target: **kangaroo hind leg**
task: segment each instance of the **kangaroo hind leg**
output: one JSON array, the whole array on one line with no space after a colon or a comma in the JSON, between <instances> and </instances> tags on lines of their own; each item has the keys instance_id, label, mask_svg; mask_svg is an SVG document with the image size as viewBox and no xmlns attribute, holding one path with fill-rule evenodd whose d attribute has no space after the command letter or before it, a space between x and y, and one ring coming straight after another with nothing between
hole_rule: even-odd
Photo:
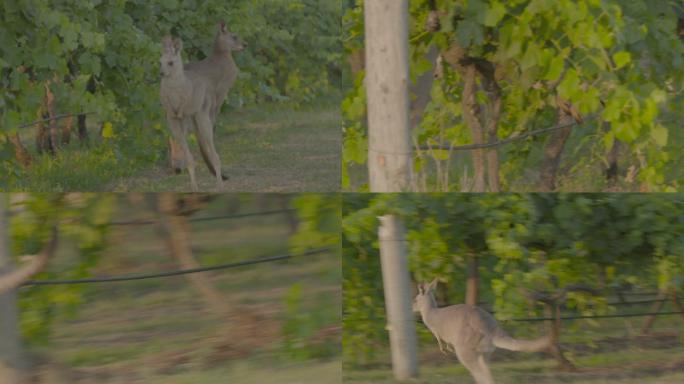
<instances>
[{"instance_id":1,"label":"kangaroo hind leg","mask_svg":"<svg viewBox=\"0 0 684 384\"><path fill-rule=\"evenodd\" d=\"M189 122L172 117L168 117L168 123L174 140L181 148L181 150L185 158L185 164L188 170L190 177L192 191L198 191L198 186L196 181L194 160L190 151L189 148L186 137L187 132L184 125Z\"/></svg>"},{"instance_id":2,"label":"kangaroo hind leg","mask_svg":"<svg viewBox=\"0 0 684 384\"><path fill-rule=\"evenodd\" d=\"M220 158L214 146L213 129L210 115L211 111L200 111L195 115L196 127L196 131L202 155L210 171L216 176L217 181L219 188L222 184L223 178L221 171L221 167Z\"/></svg>"},{"instance_id":3,"label":"kangaroo hind leg","mask_svg":"<svg viewBox=\"0 0 684 384\"><path fill-rule=\"evenodd\" d=\"M467 348L461 347L463 348L456 348L456 354L459 360L469 371L477 384L494 384L492 377L486 364L482 364L484 356L475 349Z\"/></svg>"}]
</instances>

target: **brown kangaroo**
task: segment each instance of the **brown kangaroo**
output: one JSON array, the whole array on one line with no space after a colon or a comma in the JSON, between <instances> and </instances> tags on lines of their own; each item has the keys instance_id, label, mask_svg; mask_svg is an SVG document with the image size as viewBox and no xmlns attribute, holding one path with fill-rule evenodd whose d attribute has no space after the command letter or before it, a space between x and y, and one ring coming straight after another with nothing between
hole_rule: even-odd
<instances>
[{"instance_id":1,"label":"brown kangaroo","mask_svg":"<svg viewBox=\"0 0 684 384\"><path fill-rule=\"evenodd\" d=\"M489 369L489 358L496 348L501 348L516 351L523 351L532 352L545 350L551 346L552 340L551 335L545 336L535 340L521 340L510 337L501 327L492 315L478 307L464 304L454 305L438 308L434 297L433 291L437 284L437 278L430 283L418 285L418 293L413 302L413 312L420 312L423 322L434 335L442 352L451 350L455 353L458 359L469 371L477 384L495 384Z\"/></svg>"},{"instance_id":2,"label":"brown kangaroo","mask_svg":"<svg viewBox=\"0 0 684 384\"><path fill-rule=\"evenodd\" d=\"M235 83L239 70L232 56L232 51L241 51L245 49L246 45L243 41L234 34L228 30L226 23L222 21L218 25L218 29L213 44L213 49L211 55L201 61L189 63L185 65L185 70L194 72L207 81L209 85L207 91L213 99L213 105L210 112L210 116L212 121L212 126L215 126L218 114L223 103L229 91ZM180 155L185 152L176 153L172 143L172 166L178 170L184 166L184 160ZM215 175L216 171L212 164L210 154L200 147L202 157L210 171ZM228 179L228 175L222 174L224 180Z\"/></svg>"},{"instance_id":3,"label":"brown kangaroo","mask_svg":"<svg viewBox=\"0 0 684 384\"><path fill-rule=\"evenodd\" d=\"M213 138L213 120L211 116L215 100L210 91L210 80L202 76L196 71L185 70L181 59L182 41L177 38L166 37L163 41L163 53L160 60L162 77L160 89L160 96L162 104L166 110L167 120L174 139L180 145L186 161L186 166L190 175L192 190L197 192L198 188L195 177L194 162L186 140L190 125L194 125L200 148L210 168L217 178L218 185L221 186L222 180L220 159L214 147Z\"/></svg>"},{"instance_id":4,"label":"brown kangaroo","mask_svg":"<svg viewBox=\"0 0 684 384\"><path fill-rule=\"evenodd\" d=\"M214 123L222 105L229 91L235 83L239 70L232 56L233 51L239 52L245 50L246 44L238 37L229 31L225 21L220 21L213 45L213 49L211 55L200 61L186 64L186 69L197 72L202 76L210 80L210 89L208 90L214 97L215 103L212 109L212 118Z\"/></svg>"}]
</instances>

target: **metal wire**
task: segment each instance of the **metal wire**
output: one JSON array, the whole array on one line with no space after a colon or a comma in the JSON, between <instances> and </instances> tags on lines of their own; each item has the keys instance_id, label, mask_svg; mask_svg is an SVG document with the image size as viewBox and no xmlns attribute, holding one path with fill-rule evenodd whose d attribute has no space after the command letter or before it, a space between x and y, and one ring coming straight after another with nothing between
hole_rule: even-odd
<instances>
[{"instance_id":1,"label":"metal wire","mask_svg":"<svg viewBox=\"0 0 684 384\"><path fill-rule=\"evenodd\" d=\"M330 251L330 248L320 248L311 250L298 254L290 254L280 255L248 260L239 262L222 264L195 268L167 271L145 274L141 274L117 276L78 279L62 280L29 280L22 285L26 286L51 285L80 284L93 283L114 282L139 280L175 276L216 270L220 270L233 268L262 263L271 262L289 259L295 257L324 253Z\"/></svg>"},{"instance_id":2,"label":"metal wire","mask_svg":"<svg viewBox=\"0 0 684 384\"><path fill-rule=\"evenodd\" d=\"M574 126L579 125L575 120L571 123L561 124L524 133L520 135L490 143L476 144L471 144L459 146L453 146L446 144L424 145L418 146L422 150L432 150L436 149L440 150L461 151L467 151L471 150L484 149L501 146L516 141L521 140L526 138L543 134L557 130ZM597 116L596 115L593 115L585 117L585 121L593 119Z\"/></svg>"},{"instance_id":3,"label":"metal wire","mask_svg":"<svg viewBox=\"0 0 684 384\"><path fill-rule=\"evenodd\" d=\"M241 218L248 217L269 215L297 211L294 209L280 209L282 210L277 210L254 212L240 214L217 216L191 218L187 220L191 222L213 221L217 220ZM150 225L155 224L159 221L155 219L139 219L141 220L116 221L108 223L108 225L115 226L138 225Z\"/></svg>"}]
</instances>

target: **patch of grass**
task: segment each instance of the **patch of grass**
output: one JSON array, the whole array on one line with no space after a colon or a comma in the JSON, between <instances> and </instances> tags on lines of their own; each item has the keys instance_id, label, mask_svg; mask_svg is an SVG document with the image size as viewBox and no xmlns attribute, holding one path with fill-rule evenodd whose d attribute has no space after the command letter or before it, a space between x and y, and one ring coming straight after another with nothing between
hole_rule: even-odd
<instances>
[{"instance_id":1,"label":"patch of grass","mask_svg":"<svg viewBox=\"0 0 684 384\"><path fill-rule=\"evenodd\" d=\"M340 184L341 120L339 110L340 97L330 96L312 105L296 109L275 104L263 105L237 110L222 112L216 127L215 143L222 162L222 169L231 177L218 190L214 179L202 161L196 144L190 144L196 163L198 185L201 190L216 192L237 191L272 192L300 192L304 191L321 192L338 191ZM184 172L178 175L170 175L167 165L158 165L138 173L135 177L118 180L110 185L110 189L118 191L136 190L153 191L186 191L190 188L188 175Z\"/></svg>"},{"instance_id":2,"label":"patch of grass","mask_svg":"<svg viewBox=\"0 0 684 384\"><path fill-rule=\"evenodd\" d=\"M514 361L492 362L490 368L497 383L510 384L533 382L540 384L562 383L583 384L614 383L624 384L649 383L665 384L676 383L684 377L684 345L676 348L663 350L631 348L623 351L600 353L594 355L577 358L575 362L580 370L576 372L563 372L558 370L555 361L547 358L539 359L539 355L519 354L519 358ZM466 369L456 361L455 357L451 357L449 362L422 361L419 378L408 381L415 384L426 384L469 383L474 382ZM392 372L388 367L369 369L344 368L343 374L345 383L364 384L396 384Z\"/></svg>"},{"instance_id":3,"label":"patch of grass","mask_svg":"<svg viewBox=\"0 0 684 384\"><path fill-rule=\"evenodd\" d=\"M341 127L339 108L340 98L337 94L322 98L313 104L296 109L285 104L266 104L234 110L225 107L215 128L215 144L222 161L222 168L231 178L218 190L214 178L203 163L194 136L189 139L196 165L200 190L217 192L238 191L261 192L339 191L340 178ZM190 191L189 177L185 173L173 175L168 165L165 122L160 122L159 129L126 127L121 137L107 141L93 141L90 147L82 148L77 144L72 144L61 149L55 157L44 155L36 156L33 166L14 175L0 177L0 185L7 185L7 190L40 192L83 191L114 191L118 192L139 191ZM34 139L26 132L21 139L30 144ZM29 144L29 151L35 154L35 148Z\"/></svg>"},{"instance_id":4,"label":"patch of grass","mask_svg":"<svg viewBox=\"0 0 684 384\"><path fill-rule=\"evenodd\" d=\"M133 360L144 354L146 351L138 346L120 346L117 348L80 348L69 351L65 351L62 358L65 362L74 367L95 366L129 360Z\"/></svg>"},{"instance_id":5,"label":"patch of grass","mask_svg":"<svg viewBox=\"0 0 684 384\"><path fill-rule=\"evenodd\" d=\"M326 337L319 343L314 343L308 359L300 362L282 353L283 334L254 347L250 356L221 355L221 340L227 336L225 316L208 311L202 298L184 276L166 278L86 286L85 303L74 316L57 318L49 345L40 348L53 364L70 367L80 379L69 382L156 383L341 383L339 353ZM227 304L256 311L264 322L261 326L272 324L282 325L294 316L285 310L287 292L294 283L301 283L300 313L311 316L313 325L310 334L315 335L321 330L340 323L341 283L339 255L324 254L207 273L206 278L225 298ZM201 264L232 262L277 253L287 252L290 228L286 219L277 215L234 220L193 223L191 240L195 255ZM110 235L117 246L109 248L94 274L111 275L145 272L177 268L175 261L168 256L162 239L150 227L116 227ZM50 268L58 270L70 262L68 254L57 258ZM261 210L258 204L244 204L242 208L246 213ZM210 216L218 216L220 205Z\"/></svg>"},{"instance_id":6,"label":"patch of grass","mask_svg":"<svg viewBox=\"0 0 684 384\"><path fill-rule=\"evenodd\" d=\"M38 155L30 168L20 173L11 187L12 190L23 190L35 192L91 191L103 191L108 183L112 180L127 176L143 168L145 163L136 160L128 155L121 153L114 147L101 143L88 150L84 150L73 148L66 148L53 157L46 155Z\"/></svg>"},{"instance_id":7,"label":"patch of grass","mask_svg":"<svg viewBox=\"0 0 684 384\"><path fill-rule=\"evenodd\" d=\"M154 384L165 384L169 383L180 384L193 384L197 383L210 384L223 384L227 383L246 384L342 384L340 362L327 362L310 364L287 365L267 368L261 367L256 368L252 362L239 362L224 368L203 371L188 372L162 378L151 376L145 379L145 383Z\"/></svg>"}]
</instances>

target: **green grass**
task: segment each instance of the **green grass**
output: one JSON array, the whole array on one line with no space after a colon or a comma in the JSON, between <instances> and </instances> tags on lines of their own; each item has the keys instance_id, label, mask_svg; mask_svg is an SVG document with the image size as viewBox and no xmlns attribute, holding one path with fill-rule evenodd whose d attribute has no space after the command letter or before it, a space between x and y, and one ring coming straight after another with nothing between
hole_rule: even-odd
<instances>
[{"instance_id":1,"label":"green grass","mask_svg":"<svg viewBox=\"0 0 684 384\"><path fill-rule=\"evenodd\" d=\"M684 347L680 347L661 351L635 349L578 359L576 363L580 369L576 372L564 372L557 370L555 362L545 358L539 359L538 355L530 355L522 360L491 363L492 374L498 384L512 384L532 382L539 384L563 383L582 384L615 383L625 384L648 383L662 384L679 383L684 378L683 359ZM474 383L467 370L452 357L450 363L444 362L437 365L425 362L420 367L419 377L407 383L421 384ZM344 382L358 384L395 384L391 370L387 368L377 368L373 369L344 369L343 374Z\"/></svg>"},{"instance_id":2,"label":"green grass","mask_svg":"<svg viewBox=\"0 0 684 384\"><path fill-rule=\"evenodd\" d=\"M216 192L243 191L266 192L302 192L306 191L327 192L340 190L340 161L341 141L339 99L334 97L322 100L315 105L295 110L275 105L260 106L222 113L216 129L216 146L222 161L222 168L231 178L217 189L215 180L202 161L195 141L190 143L197 166L198 183L201 190ZM109 189L120 191L140 190L149 191L186 191L190 189L188 174L172 175L164 163L137 173L133 178L121 179L111 184Z\"/></svg>"},{"instance_id":3,"label":"green grass","mask_svg":"<svg viewBox=\"0 0 684 384\"><path fill-rule=\"evenodd\" d=\"M341 383L339 350L324 348L304 360L285 353L283 333L255 345L249 356L224 356L215 343L227 335L225 330L226 318L207 310L200 296L183 276L166 278L85 286L85 302L73 316L59 316L46 346L32 348L35 354L46 357L50 363L40 369L65 372L55 383L107 382L116 383ZM228 303L259 313L263 328L291 320L286 314L285 298L294 282L302 285L300 321L314 321L314 332L339 324L341 299L339 255L322 254L277 262L207 273L206 277ZM207 265L244 260L287 251L291 231L283 214L237 220L200 222L192 224L192 246L199 263ZM111 235L113 246L108 248L94 274L112 275L176 269L174 261L168 257L164 244L151 227L116 227ZM51 268L58 270L70 262L69 255L59 254ZM243 211L255 211L261 209L255 204L249 204ZM211 216L223 214L216 205L216 212L204 212Z\"/></svg>"},{"instance_id":4,"label":"green grass","mask_svg":"<svg viewBox=\"0 0 684 384\"><path fill-rule=\"evenodd\" d=\"M537 384L565 383L582 384L616 383L625 384L648 383L664 384L679 383L684 377L684 345L675 338L660 345L654 345L643 339L633 339L628 341L626 345L603 343L598 348L578 353L565 353L578 368L578 372L567 372L559 370L555 361L542 354L516 353L498 350L494 353L491 365L492 374L498 384L511 384L533 382ZM445 356L438 352L436 346L431 343L420 346L420 377L407 382L415 384L473 383L472 379L468 372L453 355ZM367 368L345 366L343 373L345 383L364 384L376 383L385 384L399 383L394 380L390 367L388 351L381 351L380 358L388 363ZM681 320L663 318L657 321L658 327L654 333L677 331L681 325ZM600 328L608 334L615 334L621 330L624 338L624 328L617 330L615 322L607 322ZM601 340L600 331L593 336L594 340ZM569 349L573 348L566 340L563 345Z\"/></svg>"},{"instance_id":5,"label":"green grass","mask_svg":"<svg viewBox=\"0 0 684 384\"><path fill-rule=\"evenodd\" d=\"M196 139L191 134L189 141L197 166L198 184L202 191L224 192L237 191L262 192L339 191L341 138L339 104L340 96L331 95L298 109L282 104L267 104L232 110L225 107L216 126L215 143L222 161L222 168L231 178L217 189L215 180L202 161ZM120 137L109 142L94 140L88 148L82 148L76 143L63 147L56 156L36 155L33 165L25 170L21 170L9 180L0 176L0 184L13 191L51 192L72 191L150 191L190 191L189 177L186 172L175 176L169 166L166 144L167 131L165 122L154 121L134 132L127 132L130 137ZM26 130L21 135L30 152L35 153L33 131ZM91 136L96 137L96 128L91 126Z\"/></svg>"}]
</instances>

